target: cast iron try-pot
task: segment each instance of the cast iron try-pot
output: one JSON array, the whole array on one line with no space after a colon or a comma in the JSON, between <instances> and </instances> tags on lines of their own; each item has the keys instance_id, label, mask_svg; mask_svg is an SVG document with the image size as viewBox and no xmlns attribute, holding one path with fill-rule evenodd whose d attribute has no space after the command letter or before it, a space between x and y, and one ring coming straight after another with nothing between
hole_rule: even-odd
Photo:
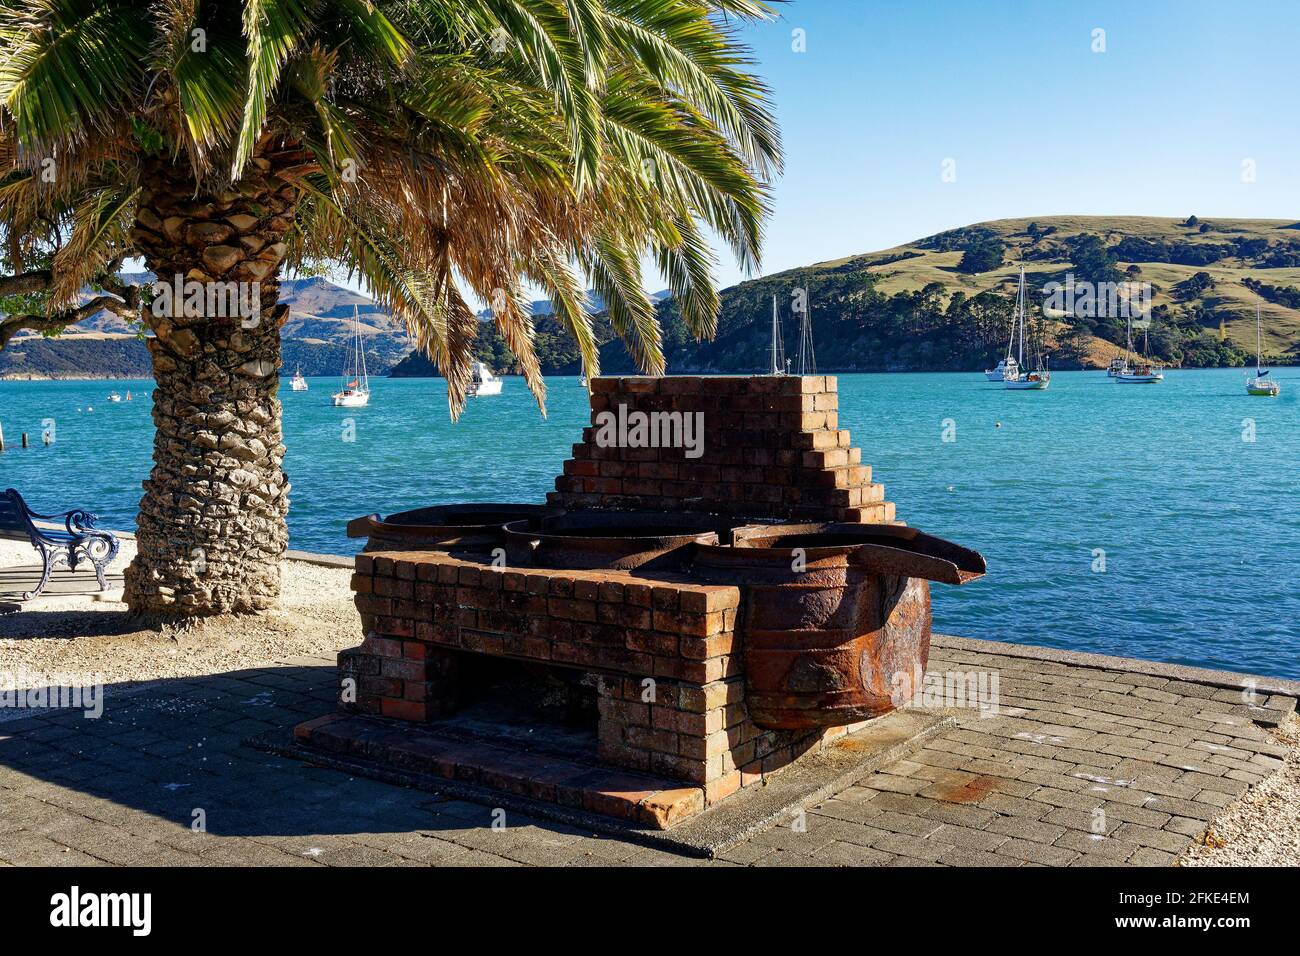
<instances>
[{"instance_id":1,"label":"cast iron try-pot","mask_svg":"<svg viewBox=\"0 0 1300 956\"><path fill-rule=\"evenodd\" d=\"M588 511L546 517L537 522L521 521L505 525L507 559L511 564L570 570L594 570L669 569L680 566L692 544L718 545L722 540L729 541L732 527L739 523L707 515L654 512Z\"/></svg>"},{"instance_id":2,"label":"cast iron try-pot","mask_svg":"<svg viewBox=\"0 0 1300 956\"><path fill-rule=\"evenodd\" d=\"M348 538L368 537L365 552L387 550L467 551L486 552L502 545L504 538L503 525L511 522L539 520L543 515L560 513L548 506L532 504L468 503L423 508L391 514L386 519L375 513L354 519L347 524Z\"/></svg>"},{"instance_id":3,"label":"cast iron try-pot","mask_svg":"<svg viewBox=\"0 0 1300 956\"><path fill-rule=\"evenodd\" d=\"M768 729L795 730L845 725L893 710L897 695L910 696L914 677L925 672L931 635L929 580L958 585L985 574L985 560L976 552L903 526L855 524L754 525L736 529L732 548L700 543L694 549L692 573L711 582L734 584L742 588L741 622L748 713L755 724Z\"/></svg>"}]
</instances>

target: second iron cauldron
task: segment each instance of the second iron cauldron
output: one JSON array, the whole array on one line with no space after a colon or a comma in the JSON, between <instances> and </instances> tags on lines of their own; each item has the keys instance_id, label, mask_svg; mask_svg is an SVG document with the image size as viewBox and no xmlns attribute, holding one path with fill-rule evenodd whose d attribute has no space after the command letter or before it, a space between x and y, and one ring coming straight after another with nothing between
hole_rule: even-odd
<instances>
[{"instance_id":1,"label":"second iron cauldron","mask_svg":"<svg viewBox=\"0 0 1300 956\"><path fill-rule=\"evenodd\" d=\"M539 520L543 515L560 513L544 505L496 503L468 503L429 507L391 514L386 518L373 514L354 519L347 524L347 533L350 538L368 537L365 552L391 550L395 551L414 550L449 551L461 550L486 552L501 545L504 539L503 526L511 522Z\"/></svg>"},{"instance_id":2,"label":"second iron cauldron","mask_svg":"<svg viewBox=\"0 0 1300 956\"><path fill-rule=\"evenodd\" d=\"M762 728L795 730L843 725L892 711L900 674L909 677L928 663L931 624L928 580L959 585L985 573L985 561L978 553L903 526L851 524L759 525L735 529L733 548L702 544L694 548L692 573L706 580L740 586L743 597L739 628L743 640L747 706L751 719Z\"/></svg>"}]
</instances>

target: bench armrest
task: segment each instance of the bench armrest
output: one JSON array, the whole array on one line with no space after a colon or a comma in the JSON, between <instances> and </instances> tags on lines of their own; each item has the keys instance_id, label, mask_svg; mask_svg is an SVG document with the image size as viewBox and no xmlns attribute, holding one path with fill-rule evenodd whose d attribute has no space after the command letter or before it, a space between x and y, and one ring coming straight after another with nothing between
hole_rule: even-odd
<instances>
[{"instance_id":1,"label":"bench armrest","mask_svg":"<svg viewBox=\"0 0 1300 956\"><path fill-rule=\"evenodd\" d=\"M95 514L79 509L63 513L47 515L28 510L28 517L35 521L41 521L53 524L60 524L68 533L76 535L98 530L97 525L98 518Z\"/></svg>"}]
</instances>

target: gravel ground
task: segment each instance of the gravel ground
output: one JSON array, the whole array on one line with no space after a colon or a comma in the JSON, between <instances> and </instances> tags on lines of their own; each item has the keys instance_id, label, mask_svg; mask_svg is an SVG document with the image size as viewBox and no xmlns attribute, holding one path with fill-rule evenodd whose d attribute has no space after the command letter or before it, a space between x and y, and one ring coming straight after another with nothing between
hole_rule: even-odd
<instances>
[{"instance_id":1,"label":"gravel ground","mask_svg":"<svg viewBox=\"0 0 1300 956\"><path fill-rule=\"evenodd\" d=\"M1300 718L1293 714L1289 720L1273 732L1277 739L1292 749L1280 771L1249 791L1244 798L1228 807L1217 819L1201 840L1187 849L1175 865L1184 866L1295 866L1300 857Z\"/></svg>"},{"instance_id":2,"label":"gravel ground","mask_svg":"<svg viewBox=\"0 0 1300 956\"><path fill-rule=\"evenodd\" d=\"M203 621L189 627L142 628L128 616L119 591L103 595L61 596L33 601L29 609L0 615L0 674L18 673L20 686L39 686L42 674L102 675L104 685L119 686L157 679L222 673L302 655L329 654L360 643L361 635L346 571L287 560L283 566L282 607L265 615L230 617ZM34 554L28 545L0 540L0 566L32 564ZM134 542L127 540L110 570L118 575L134 555Z\"/></svg>"}]
</instances>

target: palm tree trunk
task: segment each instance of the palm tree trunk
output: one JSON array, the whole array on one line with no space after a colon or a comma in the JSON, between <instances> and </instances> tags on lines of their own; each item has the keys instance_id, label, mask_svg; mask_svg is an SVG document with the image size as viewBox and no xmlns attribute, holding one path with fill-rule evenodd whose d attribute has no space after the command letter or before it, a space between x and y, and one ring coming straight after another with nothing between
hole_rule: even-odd
<instances>
[{"instance_id":1,"label":"palm tree trunk","mask_svg":"<svg viewBox=\"0 0 1300 956\"><path fill-rule=\"evenodd\" d=\"M279 275L299 191L274 175L297 157L262 151L241 181L225 191L207 193L198 187L186 161L152 160L144 170L133 238L155 278L192 297L186 302L158 292L144 315L155 336L148 341L156 384L153 394L154 462L138 515L138 554L125 573L125 601L133 612L157 619L259 611L274 605L280 593L280 559L287 546L288 482L284 473L280 401L276 398L281 360L279 331L288 309L278 305ZM242 291L244 309L231 309Z\"/></svg>"}]
</instances>

